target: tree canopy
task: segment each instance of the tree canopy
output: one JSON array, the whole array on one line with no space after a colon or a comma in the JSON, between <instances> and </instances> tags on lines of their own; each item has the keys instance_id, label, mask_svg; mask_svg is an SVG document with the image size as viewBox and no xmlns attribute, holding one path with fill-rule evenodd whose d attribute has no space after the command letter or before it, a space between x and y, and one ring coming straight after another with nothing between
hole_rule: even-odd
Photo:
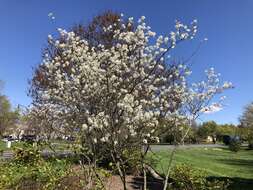
<instances>
[{"instance_id":1,"label":"tree canopy","mask_svg":"<svg viewBox=\"0 0 253 190\"><path fill-rule=\"evenodd\" d=\"M253 130L253 102L249 104L244 108L244 111L241 117L240 118L241 125L244 127L252 128Z\"/></svg>"}]
</instances>

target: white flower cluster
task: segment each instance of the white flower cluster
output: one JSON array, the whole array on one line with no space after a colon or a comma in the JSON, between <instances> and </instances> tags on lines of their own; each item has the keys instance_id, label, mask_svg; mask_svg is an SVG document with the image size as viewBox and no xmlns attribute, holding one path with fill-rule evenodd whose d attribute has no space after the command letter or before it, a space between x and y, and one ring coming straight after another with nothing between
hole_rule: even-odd
<instances>
[{"instance_id":1,"label":"white flower cluster","mask_svg":"<svg viewBox=\"0 0 253 190\"><path fill-rule=\"evenodd\" d=\"M222 83L219 78L220 74L215 72L213 68L209 68L211 69L205 71L206 75L206 80L201 82L192 84L192 86L188 91L187 100L186 98L187 105L186 103L186 108L189 112L194 114L198 116L200 112L201 113L205 113L208 114L216 112L222 110L222 103L225 99L225 96L221 96L218 102L211 102L211 101L215 95L220 94L224 92L224 90L228 89L233 88L233 86L231 82L226 82Z\"/></svg>"}]
</instances>

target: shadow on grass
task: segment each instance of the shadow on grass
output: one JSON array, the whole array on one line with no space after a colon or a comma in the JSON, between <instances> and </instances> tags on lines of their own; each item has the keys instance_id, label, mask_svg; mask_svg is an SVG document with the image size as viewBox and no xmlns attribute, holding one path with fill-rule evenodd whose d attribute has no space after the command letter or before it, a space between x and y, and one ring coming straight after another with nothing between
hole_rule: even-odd
<instances>
[{"instance_id":1,"label":"shadow on grass","mask_svg":"<svg viewBox=\"0 0 253 190\"><path fill-rule=\"evenodd\" d=\"M152 190L162 190L163 188L163 182L164 181L155 179L153 178L149 178L148 176L147 181L147 189ZM132 182L131 183L131 187L135 190L139 190L143 188L143 177L134 177Z\"/></svg>"},{"instance_id":2,"label":"shadow on grass","mask_svg":"<svg viewBox=\"0 0 253 190\"><path fill-rule=\"evenodd\" d=\"M253 190L253 177L252 179L236 177L210 177L210 179L225 180L229 180L231 183L229 187L229 190ZM253 175L253 160L237 159L219 159L219 162L221 162L227 165L231 165L231 167L236 166L240 166L240 168L242 168L252 173L252 177Z\"/></svg>"},{"instance_id":3,"label":"shadow on grass","mask_svg":"<svg viewBox=\"0 0 253 190\"><path fill-rule=\"evenodd\" d=\"M206 179L211 180L225 181L229 180L230 184L228 188L230 190L253 190L253 179L249 179L234 177L235 178L227 177L209 177Z\"/></svg>"},{"instance_id":4,"label":"shadow on grass","mask_svg":"<svg viewBox=\"0 0 253 190\"><path fill-rule=\"evenodd\" d=\"M238 166L243 169L248 171L248 172L252 173L252 177L253 175L253 160L239 159L219 159L218 161L222 163L227 165L231 165L231 167L236 166Z\"/></svg>"},{"instance_id":5,"label":"shadow on grass","mask_svg":"<svg viewBox=\"0 0 253 190\"><path fill-rule=\"evenodd\" d=\"M218 177L212 176L214 177L208 177L207 179L210 181L214 180L221 181L229 181L229 183L228 190L253 190L253 179L238 178L236 177L233 178L229 177ZM155 178L148 178L147 181L148 181L147 185L147 189L152 190L162 190L163 188L163 181L154 179ZM132 180L131 185L132 189L137 190L138 188L138 190L143 188L143 178L141 177L136 177Z\"/></svg>"}]
</instances>

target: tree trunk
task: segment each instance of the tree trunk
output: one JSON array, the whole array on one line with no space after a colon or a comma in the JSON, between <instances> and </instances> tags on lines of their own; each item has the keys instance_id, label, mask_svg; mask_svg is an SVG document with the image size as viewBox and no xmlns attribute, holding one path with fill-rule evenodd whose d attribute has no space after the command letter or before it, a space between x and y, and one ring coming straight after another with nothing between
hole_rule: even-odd
<instances>
[{"instance_id":1,"label":"tree trunk","mask_svg":"<svg viewBox=\"0 0 253 190\"><path fill-rule=\"evenodd\" d=\"M147 190L147 181L146 168L145 164L143 162L143 179L144 177L143 181L144 179L143 190Z\"/></svg>"},{"instance_id":2,"label":"tree trunk","mask_svg":"<svg viewBox=\"0 0 253 190\"><path fill-rule=\"evenodd\" d=\"M175 146L171 154L169 162L169 168L168 168L166 176L164 182L164 186L163 190L166 190L168 185L168 179L170 174L172 161L173 161L173 158L176 151L177 146Z\"/></svg>"}]
</instances>

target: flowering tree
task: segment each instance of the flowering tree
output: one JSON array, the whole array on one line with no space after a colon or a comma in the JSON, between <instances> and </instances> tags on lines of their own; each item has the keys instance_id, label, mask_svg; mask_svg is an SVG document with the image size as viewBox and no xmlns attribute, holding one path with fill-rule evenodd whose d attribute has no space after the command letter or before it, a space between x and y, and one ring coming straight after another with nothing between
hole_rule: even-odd
<instances>
[{"instance_id":1,"label":"flowering tree","mask_svg":"<svg viewBox=\"0 0 253 190\"><path fill-rule=\"evenodd\" d=\"M244 128L245 127L253 128L253 103L251 103L247 105L244 109L244 111L240 119L241 124Z\"/></svg>"},{"instance_id":2,"label":"flowering tree","mask_svg":"<svg viewBox=\"0 0 253 190\"><path fill-rule=\"evenodd\" d=\"M68 131L69 129L64 126L64 128L62 122L55 117L57 112L57 109L50 104L44 104L40 105L37 105L29 108L24 111L23 121L26 128L24 129L25 133L32 134L36 135L38 139L43 139L48 141L52 138L54 138L60 136L67 136L65 135L69 134Z\"/></svg>"},{"instance_id":3,"label":"flowering tree","mask_svg":"<svg viewBox=\"0 0 253 190\"><path fill-rule=\"evenodd\" d=\"M56 40L50 35L48 40L51 51L46 51L43 61L36 71L32 82L31 93L36 107L48 107L50 114L54 117L54 121L60 121L60 127L69 129L73 133L78 134L82 146L92 155L91 159L95 166L97 160L103 155L99 154L101 146L109 153L118 171L126 190L126 163L129 158L125 158L124 151L130 149L141 149L142 145L154 141L159 141L157 132L160 127L166 128L168 123L173 123L176 128L180 123L195 119L196 114L209 108L210 99L225 88L218 86L215 73L211 70L207 72L208 82L196 84L192 88L187 82L187 77L191 73L186 64L168 63L168 53L177 46L180 42L193 39L197 31L196 21L193 21L189 27L176 20L175 30L167 36L157 36L145 22L144 15L135 23L132 17L126 19L122 16L114 18L110 25L99 25L102 34L112 41L108 43L95 35L84 36L79 34L76 30L68 32L62 29L58 29L60 37Z\"/></svg>"}]
</instances>

